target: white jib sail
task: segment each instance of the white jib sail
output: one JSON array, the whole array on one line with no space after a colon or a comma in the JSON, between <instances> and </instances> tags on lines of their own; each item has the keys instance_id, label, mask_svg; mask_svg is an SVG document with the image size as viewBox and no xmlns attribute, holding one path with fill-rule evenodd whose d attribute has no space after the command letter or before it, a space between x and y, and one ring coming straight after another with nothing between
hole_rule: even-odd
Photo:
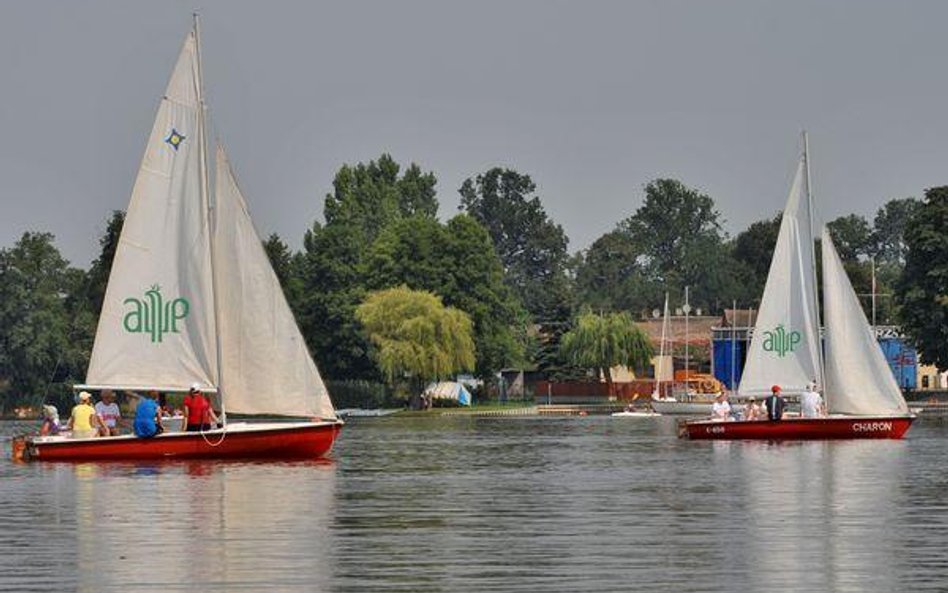
<instances>
[{"instance_id":1,"label":"white jib sail","mask_svg":"<svg viewBox=\"0 0 948 593\"><path fill-rule=\"evenodd\" d=\"M908 414L908 408L895 379L870 327L828 232L825 226L822 233L822 255L824 315L826 324L825 349L825 397L830 413L855 415Z\"/></svg>"},{"instance_id":2,"label":"white jib sail","mask_svg":"<svg viewBox=\"0 0 948 593\"><path fill-rule=\"evenodd\" d=\"M152 387L184 389L193 382L215 387L217 378L211 277L210 238L207 209L204 131L196 40L194 32L187 36L157 114L137 176L110 275L87 376L87 384L141 389Z\"/></svg>"},{"instance_id":3,"label":"white jib sail","mask_svg":"<svg viewBox=\"0 0 948 593\"><path fill-rule=\"evenodd\" d=\"M249 215L245 201L238 187L223 148L218 145L216 160L216 189L214 249L215 269L217 276L219 337L221 341L222 389L228 412L247 414L272 414L330 419L336 416L326 388L314 363Z\"/></svg>"},{"instance_id":4,"label":"white jib sail","mask_svg":"<svg viewBox=\"0 0 948 593\"><path fill-rule=\"evenodd\" d=\"M815 276L812 263L813 236L810 228L805 191L805 161L800 160L783 215L778 237L739 388L739 393L751 395L769 394L773 385L778 385L786 393L801 393L809 382L820 377L819 346L820 342L815 299Z\"/></svg>"}]
</instances>

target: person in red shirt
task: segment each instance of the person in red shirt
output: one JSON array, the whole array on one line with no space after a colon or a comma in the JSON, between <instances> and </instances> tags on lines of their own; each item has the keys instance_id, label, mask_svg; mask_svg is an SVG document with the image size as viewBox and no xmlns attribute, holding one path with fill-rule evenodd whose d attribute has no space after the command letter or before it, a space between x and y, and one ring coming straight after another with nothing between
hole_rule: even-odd
<instances>
[{"instance_id":1,"label":"person in red shirt","mask_svg":"<svg viewBox=\"0 0 948 593\"><path fill-rule=\"evenodd\" d=\"M183 400L185 431L203 431L210 430L212 426L212 422L217 425L219 421L210 404L207 399L203 395L198 384L193 384Z\"/></svg>"}]
</instances>

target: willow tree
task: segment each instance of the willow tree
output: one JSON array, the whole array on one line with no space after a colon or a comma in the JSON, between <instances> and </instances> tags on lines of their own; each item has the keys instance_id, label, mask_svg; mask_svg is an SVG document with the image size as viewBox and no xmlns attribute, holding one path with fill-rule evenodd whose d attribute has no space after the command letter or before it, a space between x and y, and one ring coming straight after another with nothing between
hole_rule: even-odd
<instances>
[{"instance_id":1,"label":"willow tree","mask_svg":"<svg viewBox=\"0 0 948 593\"><path fill-rule=\"evenodd\" d=\"M649 338L642 329L638 327L627 312L612 313L604 315L586 311L579 315L573 328L562 337L561 353L576 366L594 369L601 372L605 376L610 394L614 393L611 367L621 365L641 370L648 364L653 354L653 350Z\"/></svg>"},{"instance_id":2,"label":"willow tree","mask_svg":"<svg viewBox=\"0 0 948 593\"><path fill-rule=\"evenodd\" d=\"M461 310L444 306L440 297L430 292L413 290L403 286L370 293L356 310L356 317L365 329L376 349L375 356L380 369L390 385L395 386L404 378L418 391L425 382L450 376L460 371L474 369L475 354L471 318Z\"/></svg>"}]
</instances>

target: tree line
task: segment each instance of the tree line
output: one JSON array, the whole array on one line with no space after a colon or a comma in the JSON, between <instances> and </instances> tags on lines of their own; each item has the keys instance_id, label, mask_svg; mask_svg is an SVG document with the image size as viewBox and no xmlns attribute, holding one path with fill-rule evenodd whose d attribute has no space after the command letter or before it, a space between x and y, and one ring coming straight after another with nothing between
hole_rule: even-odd
<instances>
[{"instance_id":1,"label":"tree line","mask_svg":"<svg viewBox=\"0 0 948 593\"><path fill-rule=\"evenodd\" d=\"M780 223L780 214L755 222L732 238L723 230L724 221L712 197L675 179L656 179L646 184L642 204L584 250L570 254L567 233L545 212L537 186L528 174L497 166L461 183L459 212L444 222L438 218L437 176L413 163L404 167L385 153L375 160L340 167L324 200L323 219L312 222L297 252L274 233L263 244L320 370L326 378L394 383L449 376L461 368L488 380L505 367L536 369L554 378L583 376L589 368L607 367L578 349L597 327L612 333L613 345L630 345L614 356L639 365L648 351L622 321L646 316L662 302L665 291L677 296L689 285L692 307L715 315L734 301L745 307L759 305ZM26 232L14 246L0 250L0 403L4 408L68 396L70 384L83 379L109 272L124 217L122 212L113 212L100 242L101 252L86 270L73 267L59 253L52 234ZM879 209L872 221L853 213L828 223L858 293L869 294L875 273L878 323L903 323L929 360L948 362L941 335L948 332L948 300L933 269L948 274L948 237L941 219L948 216L948 188L928 189L924 199L893 199ZM450 333L468 333L468 340Z\"/></svg>"}]
</instances>

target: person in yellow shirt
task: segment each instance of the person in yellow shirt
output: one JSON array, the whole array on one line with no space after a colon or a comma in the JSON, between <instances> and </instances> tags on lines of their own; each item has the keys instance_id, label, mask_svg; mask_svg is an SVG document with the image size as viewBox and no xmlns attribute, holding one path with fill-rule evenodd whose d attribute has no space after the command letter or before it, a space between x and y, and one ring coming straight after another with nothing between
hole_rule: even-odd
<instances>
[{"instance_id":1,"label":"person in yellow shirt","mask_svg":"<svg viewBox=\"0 0 948 593\"><path fill-rule=\"evenodd\" d=\"M72 430L72 438L92 438L98 436L100 429L105 429L103 422L98 416L91 404L92 398L88 392L82 391L79 395L79 403L73 407L70 419L68 420L67 428Z\"/></svg>"}]
</instances>

